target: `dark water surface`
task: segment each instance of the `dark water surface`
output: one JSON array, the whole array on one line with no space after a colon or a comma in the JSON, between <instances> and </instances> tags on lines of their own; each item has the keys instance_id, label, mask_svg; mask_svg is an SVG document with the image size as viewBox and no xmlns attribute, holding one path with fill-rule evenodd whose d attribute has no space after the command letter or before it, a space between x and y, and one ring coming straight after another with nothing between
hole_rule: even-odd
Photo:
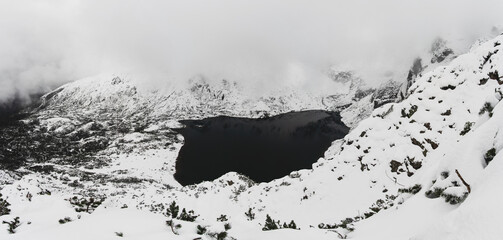
<instances>
[{"instance_id":1,"label":"dark water surface","mask_svg":"<svg viewBox=\"0 0 503 240\"><path fill-rule=\"evenodd\" d=\"M325 152L334 140L342 138L348 133L349 129L341 120L339 113L316 110L298 112L292 112L272 117L259 119L238 118L222 116L198 120L186 120L180 121L186 127L176 130L185 137L185 144L180 150L176 165L175 179L183 185L195 184L207 180L213 180L228 172L233 171L243 174L258 182L270 181L284 176L295 170L311 168L312 163L316 162Z\"/></svg>"}]
</instances>

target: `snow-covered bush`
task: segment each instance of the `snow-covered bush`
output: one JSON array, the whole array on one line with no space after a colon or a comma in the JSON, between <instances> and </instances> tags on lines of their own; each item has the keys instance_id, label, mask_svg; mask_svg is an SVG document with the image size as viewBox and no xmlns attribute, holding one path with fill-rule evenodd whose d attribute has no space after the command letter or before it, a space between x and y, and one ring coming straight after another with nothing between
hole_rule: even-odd
<instances>
[{"instance_id":1,"label":"snow-covered bush","mask_svg":"<svg viewBox=\"0 0 503 240\"><path fill-rule=\"evenodd\" d=\"M174 200L168 207L166 211L166 215L169 217L173 218L177 218L178 217L179 207Z\"/></svg>"},{"instance_id":2,"label":"snow-covered bush","mask_svg":"<svg viewBox=\"0 0 503 240\"><path fill-rule=\"evenodd\" d=\"M404 188L398 189L398 192L401 193L406 193L415 194L419 192L422 188L423 187L419 184L415 184L414 186L408 188Z\"/></svg>"},{"instance_id":3,"label":"snow-covered bush","mask_svg":"<svg viewBox=\"0 0 503 240\"><path fill-rule=\"evenodd\" d=\"M493 109L493 106L489 102L485 102L483 106L479 112L479 115L482 115L486 113L486 111L489 115L489 117L492 117L493 113L492 114Z\"/></svg>"},{"instance_id":4,"label":"snow-covered bush","mask_svg":"<svg viewBox=\"0 0 503 240\"><path fill-rule=\"evenodd\" d=\"M189 210L188 212L183 208L178 218L180 220L184 221L193 222L197 219L198 215L195 215L193 210Z\"/></svg>"},{"instance_id":5,"label":"snow-covered bush","mask_svg":"<svg viewBox=\"0 0 503 240\"><path fill-rule=\"evenodd\" d=\"M455 191L454 189L456 188L449 188L442 192L441 197L442 197L446 200L445 201L453 205L458 204L462 202L467 198L468 194L468 192L464 192L463 190L458 188Z\"/></svg>"},{"instance_id":6,"label":"snow-covered bush","mask_svg":"<svg viewBox=\"0 0 503 240\"><path fill-rule=\"evenodd\" d=\"M408 117L406 118L411 118L413 114L414 115L417 112L418 108L418 106L417 105L413 105L408 111L408 113L405 108L401 110L401 114L403 118Z\"/></svg>"},{"instance_id":7,"label":"snow-covered bush","mask_svg":"<svg viewBox=\"0 0 503 240\"><path fill-rule=\"evenodd\" d=\"M197 233L198 235L202 235L206 233L207 232L207 228L203 226L199 225L197 225Z\"/></svg>"},{"instance_id":8,"label":"snow-covered bush","mask_svg":"<svg viewBox=\"0 0 503 240\"><path fill-rule=\"evenodd\" d=\"M91 213L98 207L102 204L105 199L104 197L99 199L95 199L94 197L86 198L80 198L76 196L75 196L68 200L73 205L74 205L76 211L79 212L84 212Z\"/></svg>"},{"instance_id":9,"label":"snow-covered bush","mask_svg":"<svg viewBox=\"0 0 503 240\"><path fill-rule=\"evenodd\" d=\"M253 213L252 208L249 208L247 212L245 212L246 218L247 216L248 221L251 221L255 219L255 213Z\"/></svg>"},{"instance_id":10,"label":"snow-covered bush","mask_svg":"<svg viewBox=\"0 0 503 240\"><path fill-rule=\"evenodd\" d=\"M286 221L283 225L283 228L286 228L297 229L296 222L295 224L294 220L290 220L292 221L288 224L286 224Z\"/></svg>"},{"instance_id":11,"label":"snow-covered bush","mask_svg":"<svg viewBox=\"0 0 503 240\"><path fill-rule=\"evenodd\" d=\"M224 225L224 229L227 231L231 229L232 227L230 223L225 223Z\"/></svg>"},{"instance_id":12,"label":"snow-covered bush","mask_svg":"<svg viewBox=\"0 0 503 240\"><path fill-rule=\"evenodd\" d=\"M458 171L456 169L456 174L452 174L448 171L443 171L437 179L433 181L433 185L425 192L425 196L429 198L437 198L442 197L447 202L453 205L458 204L465 200L468 195L470 191L470 187L462 178ZM460 186L459 179L464 185L466 186Z\"/></svg>"},{"instance_id":13,"label":"snow-covered bush","mask_svg":"<svg viewBox=\"0 0 503 240\"><path fill-rule=\"evenodd\" d=\"M226 215L222 214L221 213L220 217L217 218L217 221L223 222L228 221L228 219Z\"/></svg>"},{"instance_id":14,"label":"snow-covered bush","mask_svg":"<svg viewBox=\"0 0 503 240\"><path fill-rule=\"evenodd\" d=\"M217 239L218 240L224 240L227 236L228 235L227 232L223 231L224 232L215 233L211 232L213 233L208 233L209 236Z\"/></svg>"},{"instance_id":15,"label":"snow-covered bush","mask_svg":"<svg viewBox=\"0 0 503 240\"><path fill-rule=\"evenodd\" d=\"M8 208L10 205L10 204L7 200L2 198L2 194L0 192L0 216L4 215L8 215L9 214L11 210Z\"/></svg>"},{"instance_id":16,"label":"snow-covered bush","mask_svg":"<svg viewBox=\"0 0 503 240\"><path fill-rule=\"evenodd\" d=\"M64 217L66 218L61 219L58 221L60 224L64 224L72 221L73 220L69 217Z\"/></svg>"},{"instance_id":17,"label":"snow-covered bush","mask_svg":"<svg viewBox=\"0 0 503 240\"><path fill-rule=\"evenodd\" d=\"M429 198L436 198L440 197L444 189L436 187L434 188L433 188L425 192L425 196Z\"/></svg>"},{"instance_id":18,"label":"snow-covered bush","mask_svg":"<svg viewBox=\"0 0 503 240\"><path fill-rule=\"evenodd\" d=\"M475 124L472 122L466 122L464 126L464 128L460 133L460 135L464 135L470 131L472 126Z\"/></svg>"},{"instance_id":19,"label":"snow-covered bush","mask_svg":"<svg viewBox=\"0 0 503 240\"><path fill-rule=\"evenodd\" d=\"M484 155L484 159L486 163L487 164L488 164L492 161L496 154L496 150L495 148L491 148L491 149L487 151Z\"/></svg>"},{"instance_id":20,"label":"snow-covered bush","mask_svg":"<svg viewBox=\"0 0 503 240\"><path fill-rule=\"evenodd\" d=\"M16 228L20 226L21 224L19 218L20 217L15 217L14 220L10 221L3 221L3 224L7 224L9 226L8 231L10 234L14 234L16 232Z\"/></svg>"},{"instance_id":21,"label":"snow-covered bush","mask_svg":"<svg viewBox=\"0 0 503 240\"><path fill-rule=\"evenodd\" d=\"M166 223L170 228L171 226L171 229L174 234L178 235L178 233L174 230L176 229L180 229L182 227L181 224L176 224L172 218L171 220L167 220Z\"/></svg>"},{"instance_id":22,"label":"snow-covered bush","mask_svg":"<svg viewBox=\"0 0 503 240\"><path fill-rule=\"evenodd\" d=\"M166 216L173 218L171 219L176 219L184 221L193 222L196 220L199 215L195 215L194 211L192 210L187 211L185 210L187 209L183 208L179 215L179 207L174 200L168 207L166 211Z\"/></svg>"},{"instance_id":23,"label":"snow-covered bush","mask_svg":"<svg viewBox=\"0 0 503 240\"><path fill-rule=\"evenodd\" d=\"M267 214L264 226L262 229L263 231L274 230L279 229L279 228L276 222L268 215Z\"/></svg>"},{"instance_id":24,"label":"snow-covered bush","mask_svg":"<svg viewBox=\"0 0 503 240\"><path fill-rule=\"evenodd\" d=\"M267 214L264 226L262 229L264 231L275 230L283 228L286 228L297 229L297 227L293 219L291 221L288 225L285 221L281 226L279 219L278 221L276 221L273 219L268 215Z\"/></svg>"}]
</instances>

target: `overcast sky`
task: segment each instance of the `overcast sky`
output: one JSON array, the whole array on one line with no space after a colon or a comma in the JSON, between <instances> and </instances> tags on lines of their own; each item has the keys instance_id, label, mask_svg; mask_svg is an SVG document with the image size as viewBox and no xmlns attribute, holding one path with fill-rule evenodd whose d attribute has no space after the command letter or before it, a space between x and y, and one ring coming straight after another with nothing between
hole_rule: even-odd
<instances>
[{"instance_id":1,"label":"overcast sky","mask_svg":"<svg viewBox=\"0 0 503 240\"><path fill-rule=\"evenodd\" d=\"M441 34L454 33L467 36L489 31L492 26L502 26L503 0L334 0L326 1L304 0L182 0L178 1L136 0L0 0L0 101L11 98L17 93L22 96L42 90L46 90L70 81L104 72L137 72L146 83L159 84L182 82L195 75L201 74L212 79L227 79L249 84L274 85L286 85L299 82L315 86L326 80L323 74L329 66L333 65L356 71L373 84L383 80L386 72L407 68L417 54L428 48L434 38Z\"/></svg>"}]
</instances>

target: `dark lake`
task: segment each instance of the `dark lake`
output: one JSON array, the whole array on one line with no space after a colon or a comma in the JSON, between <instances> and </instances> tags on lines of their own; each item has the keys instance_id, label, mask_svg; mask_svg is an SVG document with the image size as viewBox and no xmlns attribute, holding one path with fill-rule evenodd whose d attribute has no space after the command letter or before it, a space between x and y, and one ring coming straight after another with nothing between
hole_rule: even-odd
<instances>
[{"instance_id":1,"label":"dark lake","mask_svg":"<svg viewBox=\"0 0 503 240\"><path fill-rule=\"evenodd\" d=\"M228 172L234 171L245 175L257 182L265 182L288 175L292 171L308 168L321 157L334 140L342 138L348 133L349 129L341 120L339 113L316 110L292 112L266 118L256 119L230 117L222 116L209 118L201 120L187 120L179 121L186 127L175 130L184 136L185 142L179 153L176 164L175 179L183 185L188 185L213 180Z\"/></svg>"}]
</instances>

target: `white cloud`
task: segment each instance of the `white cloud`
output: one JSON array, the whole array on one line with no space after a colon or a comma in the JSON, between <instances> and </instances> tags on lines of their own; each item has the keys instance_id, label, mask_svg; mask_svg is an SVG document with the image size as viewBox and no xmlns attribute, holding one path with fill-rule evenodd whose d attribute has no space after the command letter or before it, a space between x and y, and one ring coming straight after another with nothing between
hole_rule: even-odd
<instances>
[{"instance_id":1,"label":"white cloud","mask_svg":"<svg viewBox=\"0 0 503 240\"><path fill-rule=\"evenodd\" d=\"M279 85L302 81L314 85L324 80L319 73L332 64L341 64L357 70L370 81L379 82L385 72L408 67L415 56L430 44L433 38L448 31L464 34L475 34L502 23L503 16L499 12L503 7L503 1L491 0L472 1L468 0L366 0L345 1L341 0L321 0L317 1L299 0L217 0L213 1L195 0L165 1L107 0L0 0L0 94L0 99L11 98L16 91L24 95L82 77L96 74L103 71L125 71L142 73L146 80L170 82L186 81L189 77L200 74L216 79L225 78L252 84L272 84ZM303 69L301 78L290 71L293 65Z\"/></svg>"}]
</instances>

